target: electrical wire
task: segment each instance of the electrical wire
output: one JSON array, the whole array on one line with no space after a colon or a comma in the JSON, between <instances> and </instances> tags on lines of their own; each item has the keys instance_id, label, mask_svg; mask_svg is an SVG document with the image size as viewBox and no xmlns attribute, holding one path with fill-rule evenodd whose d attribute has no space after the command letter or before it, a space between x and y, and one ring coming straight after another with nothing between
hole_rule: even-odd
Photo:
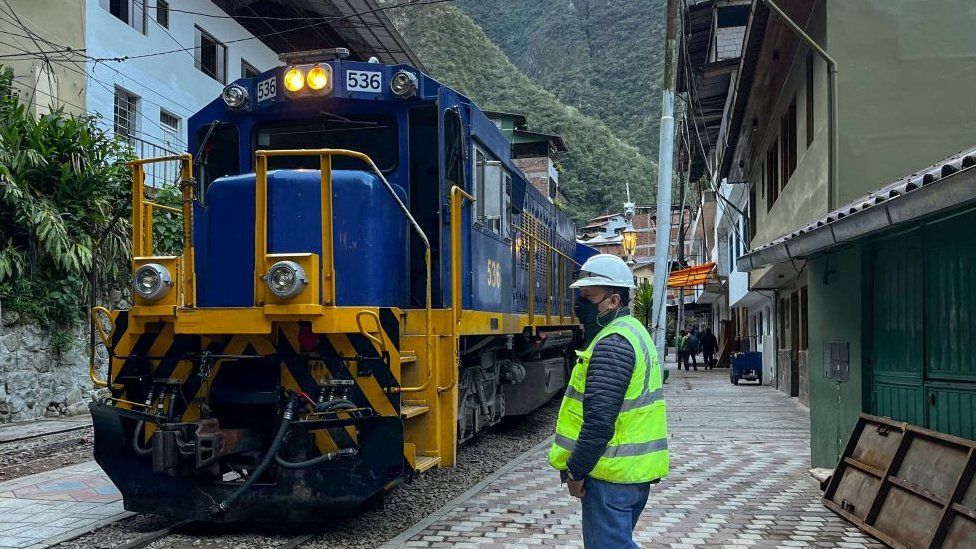
<instances>
[{"instance_id":1,"label":"electrical wire","mask_svg":"<svg viewBox=\"0 0 976 549\"><path fill-rule=\"evenodd\" d=\"M291 28L286 31L277 31L221 42L225 45L276 36L280 36L284 34L316 27L324 24L342 21L376 12L399 8L422 6L451 2L456 0L414 0L376 8L342 16L330 16L309 24ZM123 62L131 60L154 57L198 49L194 48L183 48L129 56L113 57L94 57L90 60L105 62ZM387 50L386 53L396 53L398 50ZM306 21L311 18L302 18ZM233 16L226 16L233 19Z\"/></svg>"},{"instance_id":2,"label":"electrical wire","mask_svg":"<svg viewBox=\"0 0 976 549\"><path fill-rule=\"evenodd\" d=\"M715 176L714 171L708 160L708 151L713 147L706 131L705 140L709 144L706 148L699 131L699 122L694 105L690 105L688 98L682 98L686 103L686 113L690 110L697 140L708 175L709 186L720 202L728 202L728 206L732 206L736 213L741 217L746 218L746 214L733 205L715 186ZM702 110L700 94L697 81L691 71L687 41L682 39L682 46L686 62L684 63L685 77L689 83L692 99L698 104L698 110ZM730 227L744 250L749 250L750 246L739 230L738 223L730 223ZM720 205L724 215L730 218L727 205ZM686 0L682 0L682 9L687 11L688 7ZM690 143L690 134L688 138Z\"/></svg>"}]
</instances>

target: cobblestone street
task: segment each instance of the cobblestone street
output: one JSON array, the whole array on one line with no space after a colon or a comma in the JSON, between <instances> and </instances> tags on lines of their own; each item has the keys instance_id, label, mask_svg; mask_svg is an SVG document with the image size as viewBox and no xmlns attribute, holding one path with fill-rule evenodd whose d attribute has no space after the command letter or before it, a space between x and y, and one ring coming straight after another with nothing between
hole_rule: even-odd
<instances>
[{"instance_id":1,"label":"cobblestone street","mask_svg":"<svg viewBox=\"0 0 976 549\"><path fill-rule=\"evenodd\" d=\"M669 411L671 477L653 488L634 537L643 547L830 547L855 548L882 546L820 505L818 483L809 476L809 424L807 411L778 390L746 383L736 386L729 383L728 370L687 372L674 370L665 388ZM390 547L519 547L536 545L581 546L580 503L570 497L546 462L547 444L541 444L491 482L474 489L392 541Z\"/></svg>"}]
</instances>

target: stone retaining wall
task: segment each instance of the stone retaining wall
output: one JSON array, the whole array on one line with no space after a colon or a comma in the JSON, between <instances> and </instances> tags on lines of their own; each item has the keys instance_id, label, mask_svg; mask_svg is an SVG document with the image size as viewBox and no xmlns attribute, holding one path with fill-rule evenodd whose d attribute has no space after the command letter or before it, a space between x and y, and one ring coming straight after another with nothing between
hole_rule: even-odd
<instances>
[{"instance_id":1,"label":"stone retaining wall","mask_svg":"<svg viewBox=\"0 0 976 549\"><path fill-rule=\"evenodd\" d=\"M51 334L45 327L29 324L20 324L18 316L14 313L0 310L0 423L48 417L86 413L94 388L88 376L88 325L82 321L71 329L72 343L67 350L59 353L51 349ZM101 360L105 359L104 346L100 350Z\"/></svg>"}]
</instances>

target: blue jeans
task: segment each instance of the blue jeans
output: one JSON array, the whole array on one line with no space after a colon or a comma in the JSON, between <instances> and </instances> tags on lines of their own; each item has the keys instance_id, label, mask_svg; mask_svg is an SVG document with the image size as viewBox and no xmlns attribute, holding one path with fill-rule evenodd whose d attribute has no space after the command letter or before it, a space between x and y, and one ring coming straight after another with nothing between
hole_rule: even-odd
<instances>
[{"instance_id":1,"label":"blue jeans","mask_svg":"<svg viewBox=\"0 0 976 549\"><path fill-rule=\"evenodd\" d=\"M639 547L632 539L632 532L645 505L649 494L649 483L633 484L616 484L587 477L585 481L585 493L582 499L583 532L584 546L589 549L629 549Z\"/></svg>"}]
</instances>

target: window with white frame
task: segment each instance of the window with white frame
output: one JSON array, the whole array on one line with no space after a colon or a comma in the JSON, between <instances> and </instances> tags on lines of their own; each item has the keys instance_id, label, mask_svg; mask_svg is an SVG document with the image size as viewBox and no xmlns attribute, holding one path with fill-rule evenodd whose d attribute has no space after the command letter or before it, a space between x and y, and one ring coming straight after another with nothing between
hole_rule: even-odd
<instances>
[{"instance_id":1,"label":"window with white frame","mask_svg":"<svg viewBox=\"0 0 976 549\"><path fill-rule=\"evenodd\" d=\"M243 59L241 59L241 78L251 78L259 75L260 71L250 63Z\"/></svg>"},{"instance_id":2,"label":"window with white frame","mask_svg":"<svg viewBox=\"0 0 976 549\"><path fill-rule=\"evenodd\" d=\"M156 14L155 21L162 27L168 29L169 27L169 3L165 0L156 0Z\"/></svg>"},{"instance_id":3,"label":"window with white frame","mask_svg":"<svg viewBox=\"0 0 976 549\"><path fill-rule=\"evenodd\" d=\"M181 118L163 109L160 109L159 124L163 131L165 141L167 145L174 146L178 145L180 141L179 136L180 136Z\"/></svg>"},{"instance_id":4,"label":"window with white frame","mask_svg":"<svg viewBox=\"0 0 976 549\"><path fill-rule=\"evenodd\" d=\"M100 6L118 19L144 35L146 31L146 9L145 0L99 0Z\"/></svg>"},{"instance_id":5,"label":"window with white frame","mask_svg":"<svg viewBox=\"0 0 976 549\"><path fill-rule=\"evenodd\" d=\"M223 84L226 83L227 63L226 64L227 51L227 47L197 25L195 36L195 64L198 69Z\"/></svg>"},{"instance_id":6,"label":"window with white frame","mask_svg":"<svg viewBox=\"0 0 976 549\"><path fill-rule=\"evenodd\" d=\"M138 111L138 106L139 97L121 88L116 86L114 100L114 132L117 136L122 137L131 142L134 140L137 131Z\"/></svg>"}]
</instances>

